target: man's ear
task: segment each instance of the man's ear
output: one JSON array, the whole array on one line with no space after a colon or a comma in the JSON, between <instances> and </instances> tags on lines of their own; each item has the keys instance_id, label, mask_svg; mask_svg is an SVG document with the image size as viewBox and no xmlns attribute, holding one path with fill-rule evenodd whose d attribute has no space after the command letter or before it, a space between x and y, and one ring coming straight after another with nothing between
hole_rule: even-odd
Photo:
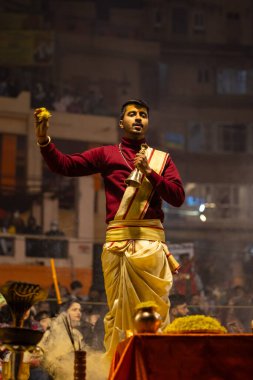
<instances>
[{"instance_id":1,"label":"man's ear","mask_svg":"<svg viewBox=\"0 0 253 380\"><path fill-rule=\"evenodd\" d=\"M119 122L119 127L122 128L123 128L123 121L121 119Z\"/></svg>"}]
</instances>

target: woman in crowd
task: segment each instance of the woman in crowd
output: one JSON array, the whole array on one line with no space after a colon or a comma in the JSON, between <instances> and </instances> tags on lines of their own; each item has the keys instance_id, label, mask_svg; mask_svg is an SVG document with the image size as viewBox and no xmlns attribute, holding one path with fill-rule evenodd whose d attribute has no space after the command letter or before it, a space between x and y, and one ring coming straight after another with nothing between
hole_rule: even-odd
<instances>
[{"instance_id":1,"label":"woman in crowd","mask_svg":"<svg viewBox=\"0 0 253 380\"><path fill-rule=\"evenodd\" d=\"M43 356L42 365L52 376L54 380L60 380L65 379L72 380L74 375L74 352L77 350L84 350L85 346L82 334L78 331L77 327L80 325L81 317L81 304L72 300L62 306L59 314L51 323L50 329L46 331L39 345L44 352Z\"/></svg>"}]
</instances>

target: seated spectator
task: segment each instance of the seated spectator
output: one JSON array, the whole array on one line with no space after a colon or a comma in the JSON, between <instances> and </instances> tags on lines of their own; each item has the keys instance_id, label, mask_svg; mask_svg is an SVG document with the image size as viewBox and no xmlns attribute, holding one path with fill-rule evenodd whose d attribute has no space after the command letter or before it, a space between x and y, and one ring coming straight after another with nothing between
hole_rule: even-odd
<instances>
[{"instance_id":1,"label":"seated spectator","mask_svg":"<svg viewBox=\"0 0 253 380\"><path fill-rule=\"evenodd\" d=\"M105 332L104 325L104 318L107 312L108 312L108 308L107 306L103 306L100 310L100 314L94 325L93 330L93 337L92 348L97 351L101 351L103 352L105 351L104 342L104 336Z\"/></svg>"},{"instance_id":2,"label":"seated spectator","mask_svg":"<svg viewBox=\"0 0 253 380\"><path fill-rule=\"evenodd\" d=\"M243 286L238 285L233 288L232 289L230 297L228 301L229 309L228 308L227 323L229 325L236 324L236 326L240 326L241 332L251 332L251 321L253 317L252 312L252 307L253 305L249 296L246 290Z\"/></svg>"},{"instance_id":3,"label":"seated spectator","mask_svg":"<svg viewBox=\"0 0 253 380\"><path fill-rule=\"evenodd\" d=\"M12 217L10 224L14 226L15 228L15 233L20 234L24 233L25 227L25 223L22 217L21 216L19 210L15 211Z\"/></svg>"},{"instance_id":4,"label":"seated spectator","mask_svg":"<svg viewBox=\"0 0 253 380\"><path fill-rule=\"evenodd\" d=\"M51 376L48 373L41 365L41 362L42 358L41 353L35 350L34 351L34 352L29 355L30 371L30 375L29 380L52 380ZM39 311L35 316L35 320L38 324L37 328L45 332L50 328L51 321L50 314L46 311Z\"/></svg>"},{"instance_id":5,"label":"seated spectator","mask_svg":"<svg viewBox=\"0 0 253 380\"><path fill-rule=\"evenodd\" d=\"M45 242L44 247L44 251L47 257L62 258L66 258L67 256L67 240L53 239L47 239ZM58 236L60 237L65 235L64 232L59 229L59 226L57 221L52 221L50 226L50 230L46 231L46 235L53 238Z\"/></svg>"},{"instance_id":6,"label":"seated spectator","mask_svg":"<svg viewBox=\"0 0 253 380\"><path fill-rule=\"evenodd\" d=\"M37 238L28 238L27 236L26 243L26 255L29 257L39 257L43 256L43 245L41 240ZM42 229L38 224L37 226L36 219L31 215L30 215L27 222L27 225L25 226L24 233L28 235L37 235L42 234Z\"/></svg>"},{"instance_id":7,"label":"seated spectator","mask_svg":"<svg viewBox=\"0 0 253 380\"><path fill-rule=\"evenodd\" d=\"M181 294L172 294L169 296L170 304L170 322L179 317L183 317L189 314L189 309L188 309L185 296Z\"/></svg>"},{"instance_id":8,"label":"seated spectator","mask_svg":"<svg viewBox=\"0 0 253 380\"><path fill-rule=\"evenodd\" d=\"M70 285L70 292L69 299L72 300L83 301L87 298L86 297L82 295L83 285L79 280L74 280L76 281L72 281Z\"/></svg>"},{"instance_id":9,"label":"seated spectator","mask_svg":"<svg viewBox=\"0 0 253 380\"><path fill-rule=\"evenodd\" d=\"M87 302L85 306L85 311L87 315L92 314L93 310L93 308L97 309L97 304L101 302L101 296L99 291L92 286L89 290Z\"/></svg>"},{"instance_id":10,"label":"seated spectator","mask_svg":"<svg viewBox=\"0 0 253 380\"><path fill-rule=\"evenodd\" d=\"M50 327L51 321L51 316L49 312L45 311L40 311L35 315L35 319L39 324L38 328L43 331L45 331Z\"/></svg>"},{"instance_id":11,"label":"seated spectator","mask_svg":"<svg viewBox=\"0 0 253 380\"><path fill-rule=\"evenodd\" d=\"M189 253L185 253L180 256L180 263L181 267L179 273L175 278L174 285L175 293L184 294L189 303L189 300L193 294L203 291L203 286L200 278L195 269L193 257L192 259Z\"/></svg>"},{"instance_id":12,"label":"seated spectator","mask_svg":"<svg viewBox=\"0 0 253 380\"><path fill-rule=\"evenodd\" d=\"M32 215L30 215L27 221L27 225L25 226L24 233L29 234L42 234L42 230L41 226L38 225L34 216Z\"/></svg>"},{"instance_id":13,"label":"seated spectator","mask_svg":"<svg viewBox=\"0 0 253 380\"><path fill-rule=\"evenodd\" d=\"M55 220L51 222L50 227L50 231L49 229L46 233L47 236L63 236L65 235L64 232L59 229L59 225L57 221Z\"/></svg>"},{"instance_id":14,"label":"seated spectator","mask_svg":"<svg viewBox=\"0 0 253 380\"><path fill-rule=\"evenodd\" d=\"M41 301L36 304L36 314L38 314L40 312L46 312L50 315L52 315L50 307L50 302L46 300L45 301Z\"/></svg>"},{"instance_id":15,"label":"seated spectator","mask_svg":"<svg viewBox=\"0 0 253 380\"><path fill-rule=\"evenodd\" d=\"M206 314L204 308L202 304L203 303L202 300L201 295L197 293L198 294L193 294L190 300L190 305L188 306L190 315L204 315Z\"/></svg>"}]
</instances>

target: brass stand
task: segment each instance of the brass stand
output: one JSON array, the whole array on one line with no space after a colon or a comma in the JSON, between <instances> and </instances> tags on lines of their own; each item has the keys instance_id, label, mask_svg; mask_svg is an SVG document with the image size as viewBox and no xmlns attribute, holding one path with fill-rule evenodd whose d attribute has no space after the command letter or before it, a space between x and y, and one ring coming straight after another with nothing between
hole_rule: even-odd
<instances>
[{"instance_id":1,"label":"brass stand","mask_svg":"<svg viewBox=\"0 0 253 380\"><path fill-rule=\"evenodd\" d=\"M13 348L12 346L12 351L10 359L8 362L3 362L2 365L2 376L3 380L16 380L14 379L23 380L27 380L29 379L30 373L29 363L25 363L23 362L24 352L22 348L23 347L17 347Z\"/></svg>"},{"instance_id":2,"label":"brass stand","mask_svg":"<svg viewBox=\"0 0 253 380\"><path fill-rule=\"evenodd\" d=\"M25 313L30 309L32 305L39 301L45 300L47 297L47 293L38 285L20 282L14 282L10 281L1 287L0 290L10 308L13 320L14 327L6 327L0 328L0 342L11 351L9 362L3 362L3 380L28 380L30 374L29 363L23 363L24 353L35 348L37 344L41 339L43 335L43 331L34 330L23 328L25 316Z\"/></svg>"}]
</instances>

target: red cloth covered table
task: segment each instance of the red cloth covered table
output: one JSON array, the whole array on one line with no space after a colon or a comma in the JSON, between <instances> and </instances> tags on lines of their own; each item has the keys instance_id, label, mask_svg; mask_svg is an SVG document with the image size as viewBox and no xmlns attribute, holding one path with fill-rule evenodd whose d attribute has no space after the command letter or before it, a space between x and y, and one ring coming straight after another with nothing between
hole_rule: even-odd
<instances>
[{"instance_id":1,"label":"red cloth covered table","mask_svg":"<svg viewBox=\"0 0 253 380\"><path fill-rule=\"evenodd\" d=\"M207 334L166 334L162 335L156 334L138 334L119 343L112 361L110 371L109 380L222 380L253 380L253 334L215 334L211 335Z\"/></svg>"}]
</instances>

